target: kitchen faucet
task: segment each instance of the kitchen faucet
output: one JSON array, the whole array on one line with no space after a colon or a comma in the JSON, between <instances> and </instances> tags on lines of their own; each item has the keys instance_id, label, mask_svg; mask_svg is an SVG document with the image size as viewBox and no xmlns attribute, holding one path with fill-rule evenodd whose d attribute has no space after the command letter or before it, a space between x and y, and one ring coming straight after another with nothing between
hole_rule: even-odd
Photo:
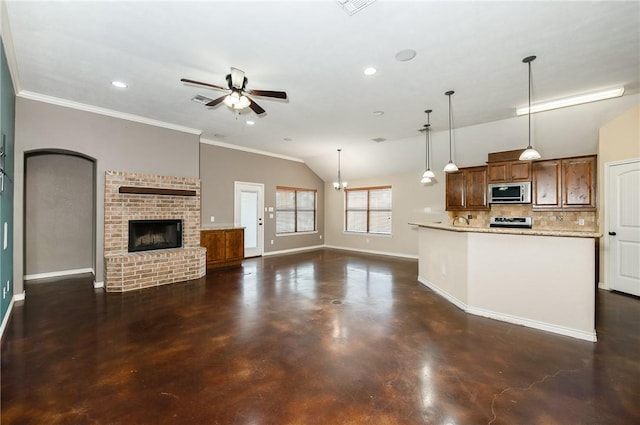
<instances>
[{"instance_id":1,"label":"kitchen faucet","mask_svg":"<svg viewBox=\"0 0 640 425\"><path fill-rule=\"evenodd\" d=\"M468 219L466 218L468 217L461 216L457 216L453 219L452 226L455 226L455 224L458 219L461 219L466 222L467 226L468 225L470 224Z\"/></svg>"}]
</instances>

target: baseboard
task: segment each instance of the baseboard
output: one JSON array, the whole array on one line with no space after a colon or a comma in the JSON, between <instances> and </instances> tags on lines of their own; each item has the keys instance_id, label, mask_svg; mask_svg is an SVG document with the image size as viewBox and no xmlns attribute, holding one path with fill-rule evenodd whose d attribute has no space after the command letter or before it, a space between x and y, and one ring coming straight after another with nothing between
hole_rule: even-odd
<instances>
[{"instance_id":1,"label":"baseboard","mask_svg":"<svg viewBox=\"0 0 640 425\"><path fill-rule=\"evenodd\" d=\"M15 299L15 295L11 300L1 324L0 325L0 340L3 338L4 334L6 328L13 309Z\"/></svg>"},{"instance_id":2,"label":"baseboard","mask_svg":"<svg viewBox=\"0 0 640 425\"><path fill-rule=\"evenodd\" d=\"M595 329L593 332L587 332L575 329L547 323L534 320L492 311L474 307L469 307L467 310L468 313L497 320L524 326L554 333L592 342L596 342L597 340Z\"/></svg>"},{"instance_id":3,"label":"baseboard","mask_svg":"<svg viewBox=\"0 0 640 425\"><path fill-rule=\"evenodd\" d=\"M327 248L347 251L380 255L417 260L419 256L415 255L391 252L371 250L367 250L354 248L337 246L331 245L324 245L325 248Z\"/></svg>"},{"instance_id":4,"label":"baseboard","mask_svg":"<svg viewBox=\"0 0 640 425\"><path fill-rule=\"evenodd\" d=\"M320 249L326 246L322 245L317 245L315 246L309 246L297 248L282 250L266 252L263 253L263 256L267 256L283 254L287 254L307 251L312 250Z\"/></svg>"},{"instance_id":5,"label":"baseboard","mask_svg":"<svg viewBox=\"0 0 640 425\"><path fill-rule=\"evenodd\" d=\"M93 284L94 289L104 288L104 283L103 281L99 282L94 281Z\"/></svg>"},{"instance_id":6,"label":"baseboard","mask_svg":"<svg viewBox=\"0 0 640 425\"><path fill-rule=\"evenodd\" d=\"M53 272L33 274L29 275L25 275L23 279L26 281L28 280L32 280L49 278L65 276L80 274L90 273L95 274L94 269L92 268L82 268L84 269L79 269L65 270Z\"/></svg>"},{"instance_id":7,"label":"baseboard","mask_svg":"<svg viewBox=\"0 0 640 425\"><path fill-rule=\"evenodd\" d=\"M26 292L23 291L22 293L16 294L13 297L13 301L24 301L26 297Z\"/></svg>"},{"instance_id":8,"label":"baseboard","mask_svg":"<svg viewBox=\"0 0 640 425\"><path fill-rule=\"evenodd\" d=\"M607 284L602 282L598 282L598 288L601 289L606 290L610 290L610 289Z\"/></svg>"},{"instance_id":9,"label":"baseboard","mask_svg":"<svg viewBox=\"0 0 640 425\"><path fill-rule=\"evenodd\" d=\"M462 310L466 312L468 311L468 305L455 297L446 292L440 288L436 285L422 278L418 277L418 282L419 282L435 292L442 297L456 306Z\"/></svg>"},{"instance_id":10,"label":"baseboard","mask_svg":"<svg viewBox=\"0 0 640 425\"><path fill-rule=\"evenodd\" d=\"M492 311L467 305L467 304L454 297L441 289L438 286L419 277L418 281L422 284L428 287L451 303L467 313L475 315L527 327L584 340L591 342L596 342L597 338L595 328L593 332L587 332L575 329L547 323L512 315Z\"/></svg>"}]
</instances>

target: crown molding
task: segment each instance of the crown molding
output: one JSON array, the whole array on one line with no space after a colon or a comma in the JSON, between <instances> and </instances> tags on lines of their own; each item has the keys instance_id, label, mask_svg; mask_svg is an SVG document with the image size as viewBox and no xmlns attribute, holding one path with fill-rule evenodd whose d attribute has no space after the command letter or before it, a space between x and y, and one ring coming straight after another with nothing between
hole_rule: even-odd
<instances>
[{"instance_id":1,"label":"crown molding","mask_svg":"<svg viewBox=\"0 0 640 425\"><path fill-rule=\"evenodd\" d=\"M21 87L15 54L15 50L10 25L8 18L8 13L6 7L6 1L0 1L0 34L4 48L7 64L13 85L14 93L18 93L21 89Z\"/></svg>"},{"instance_id":2,"label":"crown molding","mask_svg":"<svg viewBox=\"0 0 640 425\"><path fill-rule=\"evenodd\" d=\"M224 148L242 151L261 155L273 157L296 162L304 163L306 162L302 159L288 156L269 152L250 148L221 142L208 139L200 138L200 143L205 144L216 146Z\"/></svg>"},{"instance_id":3,"label":"crown molding","mask_svg":"<svg viewBox=\"0 0 640 425\"><path fill-rule=\"evenodd\" d=\"M21 98L38 101L83 111L112 117L140 123L196 135L201 135L202 130L195 129L144 117L108 109L50 96L24 90L21 90L16 96Z\"/></svg>"}]
</instances>

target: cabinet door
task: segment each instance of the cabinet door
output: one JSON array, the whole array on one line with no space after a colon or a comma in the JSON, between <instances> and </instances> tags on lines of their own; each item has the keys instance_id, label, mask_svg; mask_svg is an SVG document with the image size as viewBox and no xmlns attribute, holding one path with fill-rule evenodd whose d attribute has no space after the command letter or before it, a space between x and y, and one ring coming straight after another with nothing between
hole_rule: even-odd
<instances>
[{"instance_id":1,"label":"cabinet door","mask_svg":"<svg viewBox=\"0 0 640 425\"><path fill-rule=\"evenodd\" d=\"M510 181L531 181L531 162L512 162L510 165Z\"/></svg>"},{"instance_id":2,"label":"cabinet door","mask_svg":"<svg viewBox=\"0 0 640 425\"><path fill-rule=\"evenodd\" d=\"M488 178L489 182L494 183L504 182L508 181L509 173L508 167L509 163L495 163L493 164L488 164L487 168Z\"/></svg>"},{"instance_id":3,"label":"cabinet door","mask_svg":"<svg viewBox=\"0 0 640 425\"><path fill-rule=\"evenodd\" d=\"M220 262L225 260L225 240L224 231L220 230L209 230L201 232L201 246L205 247L207 248L206 257L207 264L211 263Z\"/></svg>"},{"instance_id":4,"label":"cabinet door","mask_svg":"<svg viewBox=\"0 0 640 425\"><path fill-rule=\"evenodd\" d=\"M596 165L596 158L592 156L587 157L562 159L562 204L563 208L596 209L596 193L595 189L596 183L595 175Z\"/></svg>"},{"instance_id":5,"label":"cabinet door","mask_svg":"<svg viewBox=\"0 0 640 425\"><path fill-rule=\"evenodd\" d=\"M465 206L467 210L483 210L488 208L487 201L487 167L475 167L473 168L464 169L465 176L466 194L466 202Z\"/></svg>"},{"instance_id":6,"label":"cabinet door","mask_svg":"<svg viewBox=\"0 0 640 425\"><path fill-rule=\"evenodd\" d=\"M225 240L226 256L226 260L240 260L244 258L244 229L234 229L225 231Z\"/></svg>"},{"instance_id":7,"label":"cabinet door","mask_svg":"<svg viewBox=\"0 0 640 425\"><path fill-rule=\"evenodd\" d=\"M561 160L545 160L532 163L532 207L537 209L556 208L561 208L560 174Z\"/></svg>"},{"instance_id":8,"label":"cabinet door","mask_svg":"<svg viewBox=\"0 0 640 425\"><path fill-rule=\"evenodd\" d=\"M458 171L456 172L446 173L446 210L463 210L465 207L465 175L463 171Z\"/></svg>"}]
</instances>

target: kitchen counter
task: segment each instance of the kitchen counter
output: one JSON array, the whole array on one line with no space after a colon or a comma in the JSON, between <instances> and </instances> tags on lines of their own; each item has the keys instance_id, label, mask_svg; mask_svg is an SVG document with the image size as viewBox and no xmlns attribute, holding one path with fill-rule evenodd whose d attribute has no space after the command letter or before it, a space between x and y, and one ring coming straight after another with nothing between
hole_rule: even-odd
<instances>
[{"instance_id":1,"label":"kitchen counter","mask_svg":"<svg viewBox=\"0 0 640 425\"><path fill-rule=\"evenodd\" d=\"M538 236L574 237L583 238L599 238L603 235L597 232L585 231L570 231L560 230L538 229L514 228L486 227L476 227L460 224L456 225L452 225L439 222L423 222L425 223L410 222L409 225L413 225L421 227L460 232L488 233Z\"/></svg>"},{"instance_id":2,"label":"kitchen counter","mask_svg":"<svg viewBox=\"0 0 640 425\"><path fill-rule=\"evenodd\" d=\"M595 341L595 240L601 235L593 232L578 232L501 228L481 228L465 226L454 226L441 223L410 223L418 227L419 252L418 281L468 313L539 329L589 341Z\"/></svg>"}]
</instances>

